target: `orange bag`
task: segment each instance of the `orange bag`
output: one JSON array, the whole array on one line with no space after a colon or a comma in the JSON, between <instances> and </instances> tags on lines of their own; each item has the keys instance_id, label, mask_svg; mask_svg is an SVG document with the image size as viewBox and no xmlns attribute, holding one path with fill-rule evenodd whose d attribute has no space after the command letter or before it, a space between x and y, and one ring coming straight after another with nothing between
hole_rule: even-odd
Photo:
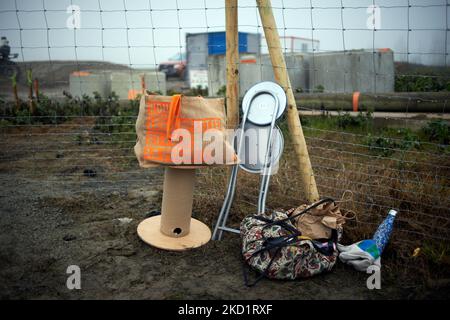
<instances>
[{"instance_id":1,"label":"orange bag","mask_svg":"<svg viewBox=\"0 0 450 320\"><path fill-rule=\"evenodd\" d=\"M136 124L137 141L134 150L141 167L147 168L160 165L181 166L189 167L211 165L232 165L237 163L237 157L232 146L227 140L226 131L226 118L223 98L206 99L202 97L189 97L180 95L166 96L149 95L145 94L141 97L139 113Z\"/></svg>"}]
</instances>

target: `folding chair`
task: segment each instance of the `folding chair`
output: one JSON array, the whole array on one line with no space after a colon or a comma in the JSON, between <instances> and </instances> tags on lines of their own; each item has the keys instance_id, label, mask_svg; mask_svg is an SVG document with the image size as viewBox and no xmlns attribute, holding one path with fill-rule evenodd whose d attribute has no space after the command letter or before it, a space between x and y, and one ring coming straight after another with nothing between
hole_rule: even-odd
<instances>
[{"instance_id":1,"label":"folding chair","mask_svg":"<svg viewBox=\"0 0 450 320\"><path fill-rule=\"evenodd\" d=\"M284 90L277 84L273 82L262 82L250 88L245 95L242 103L243 115L240 131L235 135L237 148L236 152L241 162L233 166L229 181L227 192L212 236L212 240L221 240L224 231L240 234L240 230L227 227L227 221L235 193L238 171L241 168L248 172L261 174L260 187L257 208L257 213L263 213L265 210L265 206L270 179L274 165L278 165L278 161L283 150L283 137L281 131L276 125L276 120L280 118L286 107L286 96ZM250 163L249 164L244 139L249 128L268 131L265 141L257 144L258 149L260 145L265 144L265 153L262 165ZM258 135L258 140L261 135L259 130ZM274 146L277 146L277 150L274 150Z\"/></svg>"}]
</instances>

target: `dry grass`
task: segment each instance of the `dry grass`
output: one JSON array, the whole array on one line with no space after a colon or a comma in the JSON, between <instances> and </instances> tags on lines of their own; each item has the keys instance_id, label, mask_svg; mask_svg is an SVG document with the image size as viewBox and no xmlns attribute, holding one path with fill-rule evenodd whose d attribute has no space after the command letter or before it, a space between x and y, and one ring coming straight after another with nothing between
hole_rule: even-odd
<instances>
[{"instance_id":1,"label":"dry grass","mask_svg":"<svg viewBox=\"0 0 450 320\"><path fill-rule=\"evenodd\" d=\"M363 239L371 238L377 226L384 219L390 207L400 210L390 244L383 256L383 265L397 275L404 273L408 276L421 275L422 279L449 277L450 237L450 153L429 147L392 150L388 153L372 151L364 142L366 129L354 135L351 130L316 130L323 127L310 124L309 129L305 129L309 151L320 194L340 199L346 190L351 190L353 199L342 204L342 208L356 212L356 219L346 223L343 242L347 244ZM81 182L88 178L83 176L83 168L93 168L98 170L100 179L110 181L123 180L132 183L136 180L144 180L133 153L134 138L127 137L131 127L123 122L117 123L116 130L109 136L95 128L95 123L84 118L71 120L56 126L51 125L10 127L2 127L7 147L1 154L5 159L0 166L0 170L7 174L18 173L27 178L43 178L54 175L61 179ZM293 149L287 133L285 132L285 148L278 173L272 177L267 204L268 209L288 209L306 203L294 159ZM227 168L215 167L200 170L194 205L195 215L210 225L215 224L227 186ZM244 216L255 213L259 188L259 176L240 171L235 199L230 215L229 224L237 227ZM412 256L416 248L422 249L417 257ZM79 138L79 132L89 131L87 136ZM47 161L32 161L33 157L49 159ZM103 144L91 143L95 136ZM56 159L57 151L63 154L62 158ZM152 180L152 184L161 184L160 180ZM12 135L28 133L20 138ZM31 155L25 151L35 149ZM51 136L39 135L50 132ZM117 140L128 140L124 144Z\"/></svg>"},{"instance_id":2,"label":"dry grass","mask_svg":"<svg viewBox=\"0 0 450 320\"><path fill-rule=\"evenodd\" d=\"M330 196L340 200L346 190L352 191L353 197L349 200L347 192L346 201L341 204L342 208L356 212L356 219L346 222L343 242L348 244L364 239L371 238L378 225L384 219L390 207L400 210L391 240L383 256L385 268L393 271L397 275L403 275L427 280L431 278L448 277L450 225L450 156L444 153L440 154L425 151L411 152L396 151L387 157L373 153L365 146L359 144L360 137L334 132L315 132L307 129L305 132L316 179L321 197ZM306 202L299 182L291 143L286 135L286 145L278 173L272 177L267 206L272 209L277 208L289 209ZM227 184L227 169L221 168L203 169L198 181L199 187L195 202L195 209L199 216L210 223L215 221L223 200ZM237 227L244 216L255 213L259 188L259 176L246 173L240 170L236 195L230 214L229 224ZM413 258L413 253L416 248L420 248L420 254Z\"/></svg>"}]
</instances>

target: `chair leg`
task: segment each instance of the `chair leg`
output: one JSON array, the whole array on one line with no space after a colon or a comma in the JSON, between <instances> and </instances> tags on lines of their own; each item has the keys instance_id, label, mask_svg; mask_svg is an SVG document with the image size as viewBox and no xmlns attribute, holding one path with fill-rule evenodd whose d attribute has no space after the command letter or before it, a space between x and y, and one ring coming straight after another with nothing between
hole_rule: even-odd
<instances>
[{"instance_id":1,"label":"chair leg","mask_svg":"<svg viewBox=\"0 0 450 320\"><path fill-rule=\"evenodd\" d=\"M237 176L238 169L238 165L235 165L232 170L228 187L226 196L224 202L220 211L218 219L215 227L213 232L212 239L215 240L221 240L223 233L222 227L226 227L226 224L228 217L232 201L233 201Z\"/></svg>"}]
</instances>

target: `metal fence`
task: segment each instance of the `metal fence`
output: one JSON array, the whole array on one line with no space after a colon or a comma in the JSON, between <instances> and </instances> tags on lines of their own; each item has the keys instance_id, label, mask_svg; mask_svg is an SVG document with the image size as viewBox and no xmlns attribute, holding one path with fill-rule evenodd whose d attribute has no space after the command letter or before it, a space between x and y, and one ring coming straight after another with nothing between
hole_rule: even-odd
<instances>
[{"instance_id":1,"label":"metal fence","mask_svg":"<svg viewBox=\"0 0 450 320\"><path fill-rule=\"evenodd\" d=\"M450 75L448 67L448 1L281 1L272 2L280 35L285 39L302 39L299 46L283 40L284 51L293 61L288 67L291 78L308 76L301 85L294 87L314 171L321 196L346 197L345 207L358 213L356 221L348 221L349 241L369 237L390 207L400 210L394 241L404 248L403 255L413 254L411 250L428 243L432 246L450 240L450 167L448 109ZM14 81L3 75L0 84L2 97L0 174L3 188L27 188L31 185L39 185L59 195L127 191L130 187L161 188L162 174L160 169L144 170L139 168L132 148L135 141L134 124L138 110L136 100L124 101L110 94L76 98L69 91L69 76L75 72L120 72L126 75L121 82L129 90L143 85L135 75L143 72L155 75L154 87L147 89L172 93L199 94L189 84L190 79L168 79L157 71L170 55L186 53L186 34L225 31L224 1L35 1L14 1L0 3L0 32L9 39L12 53L20 53L13 66L21 75ZM215 221L225 192L226 173L222 168L199 170L195 209L210 225ZM281 167L272 182L269 206L287 208L302 204L304 198L295 181L296 168L290 155L293 151L288 139ZM241 183L233 214L236 224L243 215L252 213L257 198L256 177L248 177ZM241 54L241 68L251 68L243 76L254 75L250 82L269 80L273 77L262 69L274 67L264 54L267 50L264 39L260 43L262 55ZM255 2L239 0L239 31L263 34ZM375 95L376 99L388 99L382 104L365 102L361 97L355 108L354 94L342 103L351 109L347 112L324 104L326 94L340 95L355 91ZM206 73L210 79L220 66L220 56L210 57L203 50L207 64ZM432 103L441 112L410 111L411 104ZM380 55L385 53L389 47L391 68L380 68ZM383 81L391 81L393 93L379 88ZM359 79L348 88L340 90L339 83ZM316 79L324 79L337 85L328 86ZM374 82L364 91L359 89L367 82ZM31 82L38 78L38 88ZM30 196L38 195L30 189ZM83 78L77 84L82 87Z\"/></svg>"}]
</instances>

